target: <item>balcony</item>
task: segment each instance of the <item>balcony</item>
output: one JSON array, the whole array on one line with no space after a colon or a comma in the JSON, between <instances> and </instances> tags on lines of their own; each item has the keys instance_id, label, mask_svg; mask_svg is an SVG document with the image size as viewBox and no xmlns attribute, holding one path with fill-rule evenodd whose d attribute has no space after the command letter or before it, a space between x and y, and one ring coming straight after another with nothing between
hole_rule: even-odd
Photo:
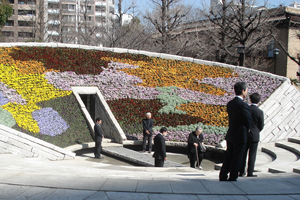
<instances>
[{"instance_id":1,"label":"balcony","mask_svg":"<svg viewBox=\"0 0 300 200\"><path fill-rule=\"evenodd\" d=\"M96 16L101 16L105 17L106 15L106 13L100 12L95 12L95 16L98 17Z\"/></svg>"},{"instance_id":2,"label":"balcony","mask_svg":"<svg viewBox=\"0 0 300 200\"><path fill-rule=\"evenodd\" d=\"M55 36L59 36L59 33L56 31L47 31L47 34L50 35Z\"/></svg>"},{"instance_id":3,"label":"balcony","mask_svg":"<svg viewBox=\"0 0 300 200\"><path fill-rule=\"evenodd\" d=\"M48 0L48 3L59 3L61 1L59 0Z\"/></svg>"},{"instance_id":4,"label":"balcony","mask_svg":"<svg viewBox=\"0 0 300 200\"><path fill-rule=\"evenodd\" d=\"M48 9L48 13L51 14L60 14L60 10L58 9Z\"/></svg>"},{"instance_id":5,"label":"balcony","mask_svg":"<svg viewBox=\"0 0 300 200\"><path fill-rule=\"evenodd\" d=\"M55 25L60 25L60 21L58 20L50 20L49 19L48 24Z\"/></svg>"}]
</instances>

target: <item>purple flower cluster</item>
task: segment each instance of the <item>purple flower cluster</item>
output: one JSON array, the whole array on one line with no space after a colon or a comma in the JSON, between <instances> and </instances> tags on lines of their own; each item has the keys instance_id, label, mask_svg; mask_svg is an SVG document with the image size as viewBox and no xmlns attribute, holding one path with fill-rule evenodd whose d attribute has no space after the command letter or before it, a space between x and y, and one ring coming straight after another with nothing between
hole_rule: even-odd
<instances>
[{"instance_id":1,"label":"purple flower cluster","mask_svg":"<svg viewBox=\"0 0 300 200\"><path fill-rule=\"evenodd\" d=\"M216 78L205 78L201 80L197 80L200 82L198 83L210 84L222 89L233 95L226 95L225 94L223 98L221 98L222 100L225 104L219 104L221 105L225 105L230 100L234 97L234 90L233 86L236 82L243 81L247 83L248 85L248 93L250 94L256 92L258 92L261 96L261 101L263 101L267 99L282 82L281 80L257 73L250 71L249 71L245 69L238 68L234 70L237 75L238 73L238 77L224 78L220 77ZM214 104L216 103L212 101L212 103L207 102L209 103L207 104ZM214 98L217 99L219 98Z\"/></svg>"},{"instance_id":2,"label":"purple flower cluster","mask_svg":"<svg viewBox=\"0 0 300 200\"><path fill-rule=\"evenodd\" d=\"M134 69L139 68L139 66L122 63L110 61L112 62L108 63L108 67L114 69L126 69L124 68Z\"/></svg>"},{"instance_id":3,"label":"purple flower cluster","mask_svg":"<svg viewBox=\"0 0 300 200\"><path fill-rule=\"evenodd\" d=\"M17 91L8 87L7 85L1 82L0 83L0 89L2 92L3 97L4 97L9 101L7 102L22 104L20 105L24 105L26 104L26 100L22 98L22 96L18 94L17 95ZM0 105L4 105L2 104L0 104Z\"/></svg>"},{"instance_id":4,"label":"purple flower cluster","mask_svg":"<svg viewBox=\"0 0 300 200\"><path fill-rule=\"evenodd\" d=\"M99 75L78 75L74 72L46 72L45 77L48 81L49 84L52 84L56 87L63 90L71 90L71 86L97 86L105 98L107 100L111 100L127 98L140 99L155 99L162 92L160 92L154 88L149 87L137 86L136 84L143 82L141 79L135 76L129 75L122 71L118 71L114 69L106 69Z\"/></svg>"},{"instance_id":5,"label":"purple flower cluster","mask_svg":"<svg viewBox=\"0 0 300 200\"><path fill-rule=\"evenodd\" d=\"M0 106L7 104L9 101L7 98L5 98L2 91L0 91Z\"/></svg>"},{"instance_id":6,"label":"purple flower cluster","mask_svg":"<svg viewBox=\"0 0 300 200\"><path fill-rule=\"evenodd\" d=\"M58 112L49 107L47 108L43 108L39 110L32 112L33 119L36 120L40 129L41 134L52 136L60 135L61 134L66 131L69 127L69 126L65 120L60 116Z\"/></svg>"}]
</instances>

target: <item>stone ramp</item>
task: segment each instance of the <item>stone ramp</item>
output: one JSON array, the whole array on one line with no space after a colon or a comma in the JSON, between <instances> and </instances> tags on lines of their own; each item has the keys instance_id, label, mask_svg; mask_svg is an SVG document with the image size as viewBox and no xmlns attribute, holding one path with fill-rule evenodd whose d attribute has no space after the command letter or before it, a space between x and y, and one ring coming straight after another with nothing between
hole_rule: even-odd
<instances>
[{"instance_id":1,"label":"stone ramp","mask_svg":"<svg viewBox=\"0 0 300 200\"><path fill-rule=\"evenodd\" d=\"M135 163L139 165L151 167L155 166L154 165L154 158L152 157L153 153L150 154L146 153L142 153L129 149L121 147L104 147L102 151L110 155L126 160L130 162ZM185 165L178 163L170 161L165 161L164 167L186 167Z\"/></svg>"}]
</instances>

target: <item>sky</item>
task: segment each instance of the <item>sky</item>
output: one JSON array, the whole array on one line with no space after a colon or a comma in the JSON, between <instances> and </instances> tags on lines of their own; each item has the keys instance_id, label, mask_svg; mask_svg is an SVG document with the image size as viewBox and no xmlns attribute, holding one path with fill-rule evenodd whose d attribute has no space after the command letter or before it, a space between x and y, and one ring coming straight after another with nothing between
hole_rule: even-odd
<instances>
[{"instance_id":1,"label":"sky","mask_svg":"<svg viewBox=\"0 0 300 200\"><path fill-rule=\"evenodd\" d=\"M134 11L134 15L137 15L144 14L144 12L150 9L151 9L151 5L152 5L150 0L123 0L123 4L122 7L124 8L128 8L131 3L134 2L136 3L136 7ZM300 2L300 0L269 0L268 3L268 7L276 7L280 5L284 6L288 6L291 2L297 1ZM199 9L202 5L202 0L183 0L185 4L194 5L192 6L199 7ZM256 0L258 5L264 5L264 0ZM209 5L210 0L205 0L207 5ZM116 7L119 1L120 0L115 0L116 5Z\"/></svg>"}]
</instances>

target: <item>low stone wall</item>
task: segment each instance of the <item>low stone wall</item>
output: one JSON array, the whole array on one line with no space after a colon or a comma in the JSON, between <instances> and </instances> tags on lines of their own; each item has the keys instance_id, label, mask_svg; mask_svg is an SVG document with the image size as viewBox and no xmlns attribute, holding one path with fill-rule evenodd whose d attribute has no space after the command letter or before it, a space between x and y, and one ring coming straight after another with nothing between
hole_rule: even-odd
<instances>
[{"instance_id":1,"label":"low stone wall","mask_svg":"<svg viewBox=\"0 0 300 200\"><path fill-rule=\"evenodd\" d=\"M261 133L261 137L260 139L262 143L272 142L285 139L292 137L299 137L300 135L300 92L295 86L291 85L290 81L285 81L260 107L264 112L265 126Z\"/></svg>"},{"instance_id":2,"label":"low stone wall","mask_svg":"<svg viewBox=\"0 0 300 200\"><path fill-rule=\"evenodd\" d=\"M56 146L47 142L41 140L29 135L10 128L0 124L0 153L10 153L19 155L23 157L36 157L43 158L51 160L55 160L74 159L76 154Z\"/></svg>"}]
</instances>

